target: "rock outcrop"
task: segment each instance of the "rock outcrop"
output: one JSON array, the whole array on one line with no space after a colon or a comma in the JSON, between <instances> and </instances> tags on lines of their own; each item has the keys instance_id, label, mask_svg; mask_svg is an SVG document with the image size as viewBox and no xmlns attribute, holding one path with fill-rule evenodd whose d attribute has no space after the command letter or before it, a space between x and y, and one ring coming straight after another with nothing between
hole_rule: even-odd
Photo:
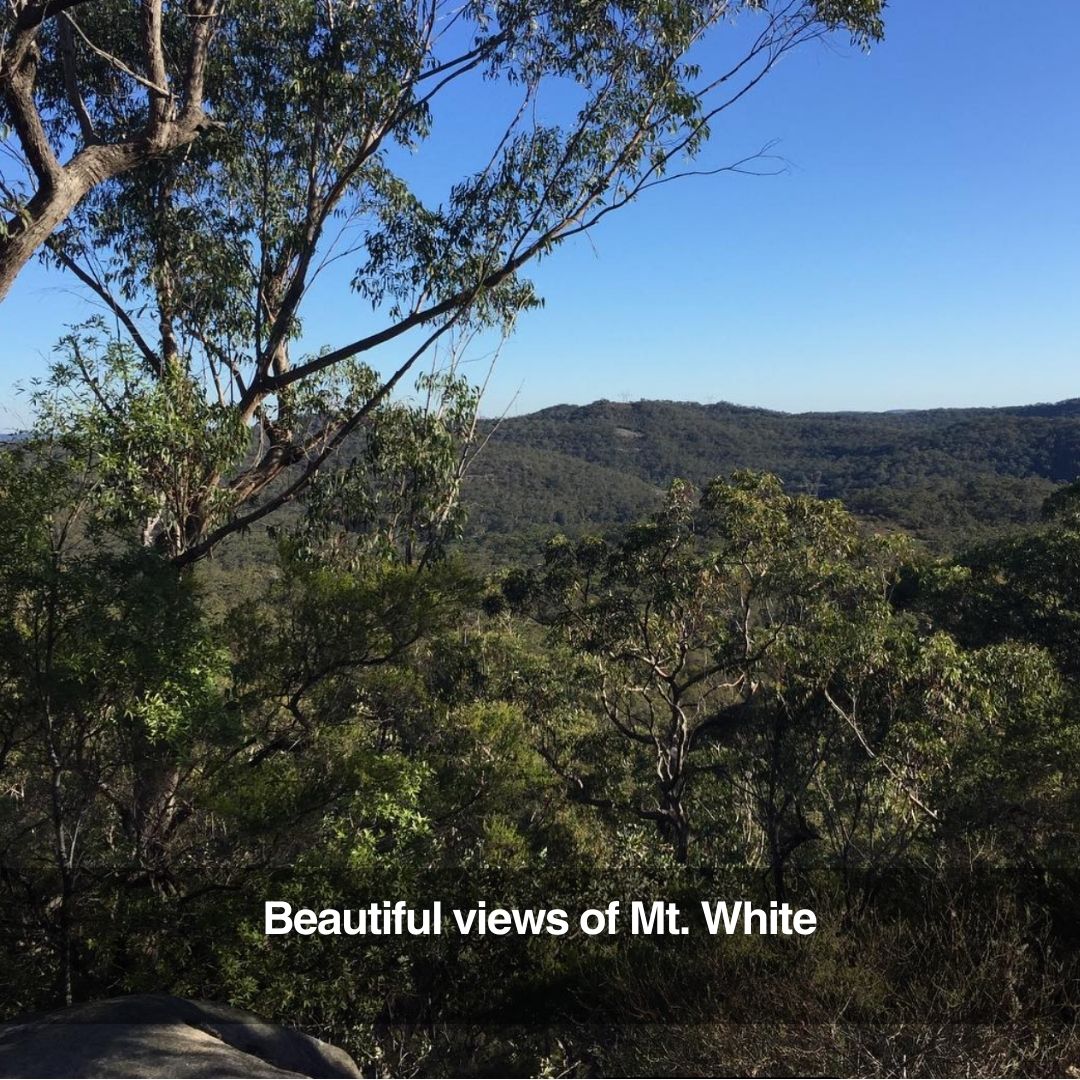
<instances>
[{"instance_id":1,"label":"rock outcrop","mask_svg":"<svg viewBox=\"0 0 1080 1080\"><path fill-rule=\"evenodd\" d=\"M140 1078L177 1077L275 1078L280 1077L357 1077L361 1075L352 1059L342 1050L307 1035L262 1021L253 1015L231 1007L161 995L135 995L75 1005L59 1011L25 1017L0 1025L0 1077Z\"/></svg>"}]
</instances>

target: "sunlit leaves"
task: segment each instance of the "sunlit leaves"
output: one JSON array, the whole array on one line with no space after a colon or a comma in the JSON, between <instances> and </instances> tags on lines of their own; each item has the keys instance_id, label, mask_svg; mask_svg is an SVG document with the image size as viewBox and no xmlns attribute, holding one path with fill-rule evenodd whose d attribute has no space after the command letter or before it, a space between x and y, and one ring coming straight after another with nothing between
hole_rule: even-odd
<instances>
[{"instance_id":1,"label":"sunlit leaves","mask_svg":"<svg viewBox=\"0 0 1080 1080\"><path fill-rule=\"evenodd\" d=\"M148 542L160 536L169 551L182 548L192 524L188 519L193 505L201 505L210 520L198 524L200 529L209 523L227 493L218 490L217 479L239 461L249 446L249 435L235 412L207 397L204 389L181 366L171 365L155 377L132 348L109 338L103 321L95 320L71 331L58 346L59 358L48 379L37 384L33 395L43 438L55 439L93 470L96 481L90 513L99 525L149 528Z\"/></svg>"}]
</instances>

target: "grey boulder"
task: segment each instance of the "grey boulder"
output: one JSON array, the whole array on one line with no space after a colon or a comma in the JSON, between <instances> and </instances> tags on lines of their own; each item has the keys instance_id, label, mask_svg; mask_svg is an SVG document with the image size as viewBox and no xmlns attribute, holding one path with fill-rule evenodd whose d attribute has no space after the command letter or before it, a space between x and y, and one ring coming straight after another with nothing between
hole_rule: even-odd
<instances>
[{"instance_id":1,"label":"grey boulder","mask_svg":"<svg viewBox=\"0 0 1080 1080\"><path fill-rule=\"evenodd\" d=\"M147 993L80 1004L54 1012L24 1017L0 1025L0 1077L138 1078L257 1077L357 1077L361 1075L351 1057L342 1050L302 1033L264 1022L251 1014L228 1006Z\"/></svg>"}]
</instances>

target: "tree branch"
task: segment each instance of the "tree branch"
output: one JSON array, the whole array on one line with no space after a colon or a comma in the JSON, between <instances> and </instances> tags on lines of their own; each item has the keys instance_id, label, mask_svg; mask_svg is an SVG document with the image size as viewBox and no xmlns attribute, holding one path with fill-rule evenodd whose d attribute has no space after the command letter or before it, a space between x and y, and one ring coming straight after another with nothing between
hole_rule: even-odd
<instances>
[{"instance_id":1,"label":"tree branch","mask_svg":"<svg viewBox=\"0 0 1080 1080\"><path fill-rule=\"evenodd\" d=\"M62 249L59 243L49 243L50 250L64 268L72 273L101 299L126 329L131 339L154 373L160 375L162 370L160 357L149 345L129 314L101 281L87 271Z\"/></svg>"}]
</instances>

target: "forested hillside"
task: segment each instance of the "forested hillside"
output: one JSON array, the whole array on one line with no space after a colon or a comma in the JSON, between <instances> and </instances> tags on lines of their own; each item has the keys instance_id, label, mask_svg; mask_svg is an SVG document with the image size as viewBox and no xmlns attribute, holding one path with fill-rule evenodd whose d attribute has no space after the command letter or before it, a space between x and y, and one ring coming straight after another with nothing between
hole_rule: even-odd
<instances>
[{"instance_id":1,"label":"forested hillside","mask_svg":"<svg viewBox=\"0 0 1080 1080\"><path fill-rule=\"evenodd\" d=\"M624 524L657 505L664 487L677 476L698 484L741 467L780 475L790 492L842 499L851 511L882 526L902 528L939 547L1037 519L1040 506L1054 486L1080 475L1080 398L1051 404L989 409L946 409L876 413L783 413L722 403L707 405L666 401L598 402L585 406L558 406L500 422L465 485L474 542L496 552L520 538Z\"/></svg>"}]
</instances>

